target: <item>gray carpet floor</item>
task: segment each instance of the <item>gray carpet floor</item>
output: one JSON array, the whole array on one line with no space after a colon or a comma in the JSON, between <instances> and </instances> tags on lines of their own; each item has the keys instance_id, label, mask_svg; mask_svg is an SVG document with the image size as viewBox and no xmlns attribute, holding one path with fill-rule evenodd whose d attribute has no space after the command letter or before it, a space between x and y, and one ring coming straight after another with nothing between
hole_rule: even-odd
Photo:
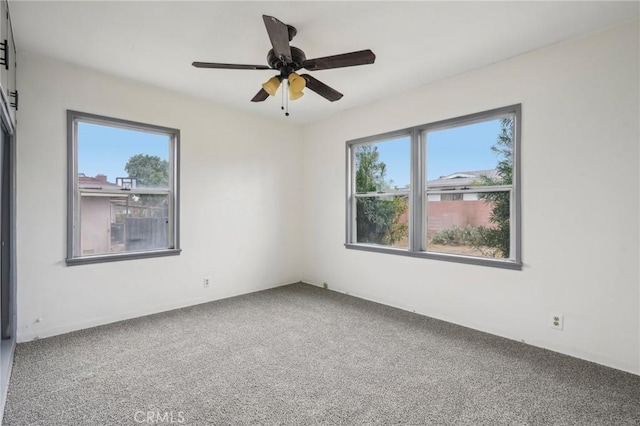
<instances>
[{"instance_id":1,"label":"gray carpet floor","mask_svg":"<svg viewBox=\"0 0 640 426\"><path fill-rule=\"evenodd\" d=\"M156 424L214 425L274 424L301 425L325 424L494 425L640 425L640 376L634 375L437 320L303 284L292 285L17 345L4 418L4 425L121 425Z\"/></svg>"}]
</instances>

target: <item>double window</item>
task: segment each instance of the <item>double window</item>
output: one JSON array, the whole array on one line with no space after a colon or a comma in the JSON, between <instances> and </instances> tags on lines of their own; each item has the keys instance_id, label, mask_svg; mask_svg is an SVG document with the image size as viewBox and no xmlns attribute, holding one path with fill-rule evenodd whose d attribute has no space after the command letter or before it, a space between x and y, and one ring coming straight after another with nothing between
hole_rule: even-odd
<instances>
[{"instance_id":1,"label":"double window","mask_svg":"<svg viewBox=\"0 0 640 426\"><path fill-rule=\"evenodd\" d=\"M68 141L69 157L68 244L67 263L71 264L179 254L178 223L178 168L179 130L98 116L68 110Z\"/></svg>"},{"instance_id":2,"label":"double window","mask_svg":"<svg viewBox=\"0 0 640 426\"><path fill-rule=\"evenodd\" d=\"M350 248L517 269L521 268L520 247L520 192L519 187L520 104L347 142L347 218L346 247Z\"/></svg>"}]
</instances>

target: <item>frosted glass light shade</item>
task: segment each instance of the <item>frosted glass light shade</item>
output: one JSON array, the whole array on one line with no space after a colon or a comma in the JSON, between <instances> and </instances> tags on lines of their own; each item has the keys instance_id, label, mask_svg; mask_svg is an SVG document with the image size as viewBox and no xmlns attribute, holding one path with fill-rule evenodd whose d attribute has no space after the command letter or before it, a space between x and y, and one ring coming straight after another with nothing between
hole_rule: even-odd
<instances>
[{"instance_id":1,"label":"frosted glass light shade","mask_svg":"<svg viewBox=\"0 0 640 426\"><path fill-rule=\"evenodd\" d=\"M295 73L291 73L288 77L289 85L289 96L290 100L295 100L300 98L305 94L301 91L306 87L306 80L302 77Z\"/></svg>"},{"instance_id":2,"label":"frosted glass light shade","mask_svg":"<svg viewBox=\"0 0 640 426\"><path fill-rule=\"evenodd\" d=\"M276 76L274 76L262 85L263 89L271 96L275 96L276 93L280 85L280 79Z\"/></svg>"}]
</instances>

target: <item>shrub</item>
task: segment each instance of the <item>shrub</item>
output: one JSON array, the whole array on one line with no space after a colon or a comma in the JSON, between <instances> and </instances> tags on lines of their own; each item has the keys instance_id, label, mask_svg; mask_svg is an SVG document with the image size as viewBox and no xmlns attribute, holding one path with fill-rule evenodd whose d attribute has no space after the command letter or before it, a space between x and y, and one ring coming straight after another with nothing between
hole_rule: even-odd
<instances>
[{"instance_id":1,"label":"shrub","mask_svg":"<svg viewBox=\"0 0 640 426\"><path fill-rule=\"evenodd\" d=\"M482 236L482 227L476 227L469 225L462 227L454 225L455 226L441 230L431 237L431 243L443 245L460 245L479 246Z\"/></svg>"}]
</instances>

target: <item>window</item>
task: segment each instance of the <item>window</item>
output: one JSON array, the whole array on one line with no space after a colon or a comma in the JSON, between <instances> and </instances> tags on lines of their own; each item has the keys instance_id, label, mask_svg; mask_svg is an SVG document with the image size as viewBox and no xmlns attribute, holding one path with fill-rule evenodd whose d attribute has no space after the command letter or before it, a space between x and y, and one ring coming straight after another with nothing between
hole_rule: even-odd
<instances>
[{"instance_id":1,"label":"window","mask_svg":"<svg viewBox=\"0 0 640 426\"><path fill-rule=\"evenodd\" d=\"M408 248L408 227L410 175L409 169L410 163L410 136L402 136L397 138L354 146L355 172L355 180L354 209L355 241L359 243L365 243L404 248Z\"/></svg>"},{"instance_id":2,"label":"window","mask_svg":"<svg viewBox=\"0 0 640 426\"><path fill-rule=\"evenodd\" d=\"M519 218L519 153L520 105L507 107L347 142L347 218L346 247L357 249L517 269L521 269Z\"/></svg>"},{"instance_id":3,"label":"window","mask_svg":"<svg viewBox=\"0 0 640 426\"><path fill-rule=\"evenodd\" d=\"M67 264L87 263L179 254L178 223L179 202L178 197L179 130L115 119L72 111L68 111L68 140L69 158L68 243Z\"/></svg>"},{"instance_id":4,"label":"window","mask_svg":"<svg viewBox=\"0 0 640 426\"><path fill-rule=\"evenodd\" d=\"M439 199L435 199L438 198L438 197L434 197L434 201L458 201L463 200L463 195L465 194L459 193L446 193L444 194L440 194Z\"/></svg>"}]
</instances>

